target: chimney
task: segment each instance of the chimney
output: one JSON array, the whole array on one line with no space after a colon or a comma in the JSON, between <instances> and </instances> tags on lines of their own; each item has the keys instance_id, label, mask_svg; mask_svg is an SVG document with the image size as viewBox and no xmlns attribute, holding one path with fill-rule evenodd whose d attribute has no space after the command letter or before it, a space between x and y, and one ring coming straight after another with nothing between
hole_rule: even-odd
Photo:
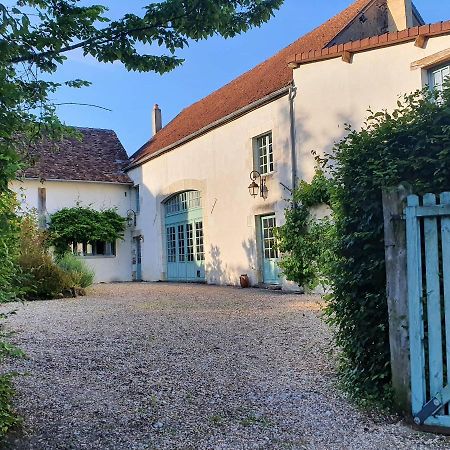
<instances>
[{"instance_id":1,"label":"chimney","mask_svg":"<svg viewBox=\"0 0 450 450\"><path fill-rule=\"evenodd\" d=\"M159 104L155 104L153 109L152 116L152 130L153 134L151 135L155 136L157 132L161 131L162 125L162 115L161 110L158 105Z\"/></svg>"},{"instance_id":2,"label":"chimney","mask_svg":"<svg viewBox=\"0 0 450 450\"><path fill-rule=\"evenodd\" d=\"M387 0L388 12L388 26L390 32L396 31L400 31L413 26L413 9L412 0Z\"/></svg>"}]
</instances>

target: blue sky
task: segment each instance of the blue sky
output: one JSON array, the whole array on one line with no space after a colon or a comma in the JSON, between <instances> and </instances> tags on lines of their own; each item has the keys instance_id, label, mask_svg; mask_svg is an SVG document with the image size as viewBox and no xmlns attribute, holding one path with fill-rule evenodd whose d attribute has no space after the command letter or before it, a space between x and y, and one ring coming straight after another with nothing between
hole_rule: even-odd
<instances>
[{"instance_id":1,"label":"blue sky","mask_svg":"<svg viewBox=\"0 0 450 450\"><path fill-rule=\"evenodd\" d=\"M58 73L57 79L81 78L93 82L91 87L78 90L64 89L55 98L56 103L72 102L94 104L111 110L80 106L64 105L58 107L58 113L62 120L71 125L114 129L130 155L151 137L151 111L154 104L158 103L162 110L165 124L185 107L207 95L274 54L349 5L352 0L285 0L284 4L271 21L259 28L230 40L214 37L207 41L195 43L178 54L187 60L183 66L170 73L161 76L153 73L129 73L119 64L101 64L90 58L84 58L82 54L74 52ZM450 0L415 0L416 5L427 23L450 19ZM119 16L126 12L128 2L121 2L120 6L110 5L111 15ZM133 10L137 10L145 1L133 0ZM99 2L106 4L114 2Z\"/></svg>"}]
</instances>

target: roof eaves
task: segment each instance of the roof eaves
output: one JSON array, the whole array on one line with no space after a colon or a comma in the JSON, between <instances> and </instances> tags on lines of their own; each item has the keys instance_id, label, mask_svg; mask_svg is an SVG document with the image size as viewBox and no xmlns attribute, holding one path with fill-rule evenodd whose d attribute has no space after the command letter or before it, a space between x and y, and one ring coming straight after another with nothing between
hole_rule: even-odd
<instances>
[{"instance_id":1,"label":"roof eaves","mask_svg":"<svg viewBox=\"0 0 450 450\"><path fill-rule=\"evenodd\" d=\"M143 164L148 161L176 148L205 134L214 129L224 125L254 110L264 106L288 94L290 87L286 86L262 98L214 122L168 146L157 151L139 158L134 161L130 158L131 162L123 171L127 172Z\"/></svg>"},{"instance_id":2,"label":"roof eaves","mask_svg":"<svg viewBox=\"0 0 450 450\"><path fill-rule=\"evenodd\" d=\"M413 41L419 36L430 37L435 37L450 34L450 21L449 21L413 27L400 31L392 32L346 43L337 45L317 51L305 53L296 54L289 58L287 62L291 68L297 68L301 65L335 58L342 57L345 52L356 53L363 52Z\"/></svg>"},{"instance_id":3,"label":"roof eaves","mask_svg":"<svg viewBox=\"0 0 450 450\"><path fill-rule=\"evenodd\" d=\"M47 182L68 182L83 183L98 184L119 185L123 185L128 186L134 184L132 180L120 182L121 181L103 181L91 180L69 179L50 178L36 177L24 176L19 178L19 180L26 180L35 181L37 180Z\"/></svg>"}]
</instances>

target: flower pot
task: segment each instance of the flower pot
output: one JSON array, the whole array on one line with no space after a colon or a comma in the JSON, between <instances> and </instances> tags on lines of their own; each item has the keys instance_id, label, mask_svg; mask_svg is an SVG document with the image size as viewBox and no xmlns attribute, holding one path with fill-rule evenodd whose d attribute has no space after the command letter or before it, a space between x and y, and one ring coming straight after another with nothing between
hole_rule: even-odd
<instances>
[{"instance_id":1,"label":"flower pot","mask_svg":"<svg viewBox=\"0 0 450 450\"><path fill-rule=\"evenodd\" d=\"M249 278L247 274L244 274L240 276L240 284L241 288L249 288L250 284L249 282Z\"/></svg>"}]
</instances>

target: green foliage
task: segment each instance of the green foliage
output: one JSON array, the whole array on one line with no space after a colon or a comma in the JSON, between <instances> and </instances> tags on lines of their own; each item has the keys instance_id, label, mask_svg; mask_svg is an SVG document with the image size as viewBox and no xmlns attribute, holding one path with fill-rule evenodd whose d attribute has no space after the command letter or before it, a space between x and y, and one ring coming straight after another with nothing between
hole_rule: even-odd
<instances>
[{"instance_id":1,"label":"green foliage","mask_svg":"<svg viewBox=\"0 0 450 450\"><path fill-rule=\"evenodd\" d=\"M19 220L15 213L17 206L15 196L11 191L6 190L0 193L0 303L15 299L19 293L16 284L18 273L15 261L18 251L19 224Z\"/></svg>"},{"instance_id":2,"label":"green foliage","mask_svg":"<svg viewBox=\"0 0 450 450\"><path fill-rule=\"evenodd\" d=\"M356 131L348 127L349 135L336 146L330 171L334 179L333 200L334 218L336 225L336 254L331 266L332 294L328 296L327 321L334 327L337 343L342 350L341 367L342 383L351 395L360 399L386 399L390 391L390 363L388 317L386 294L385 258L382 203L382 189L407 182L413 186L415 193L422 194L429 192L437 193L450 190L450 89L448 85L442 97L425 90L408 95L399 100L397 109L391 113L385 112L371 113L363 129Z\"/></svg>"},{"instance_id":3,"label":"green foliage","mask_svg":"<svg viewBox=\"0 0 450 450\"><path fill-rule=\"evenodd\" d=\"M58 297L64 291L72 287L72 280L69 274L56 265L48 250L47 236L46 233L38 229L35 219L31 217L27 217L22 220L21 226L20 243L20 250L18 260L18 264L22 273L22 280L21 284L25 297L30 300L37 299L50 299Z\"/></svg>"},{"instance_id":4,"label":"green foliage","mask_svg":"<svg viewBox=\"0 0 450 450\"><path fill-rule=\"evenodd\" d=\"M320 167L316 167L316 172L310 184L303 180L299 182L299 186L295 190L293 194L293 202L302 205L307 208L310 208L321 205L331 205L331 197L333 182L325 176L324 172Z\"/></svg>"},{"instance_id":5,"label":"green foliage","mask_svg":"<svg viewBox=\"0 0 450 450\"><path fill-rule=\"evenodd\" d=\"M55 248L58 255L62 255L67 252L70 244L80 242L93 242L98 241L113 242L119 239L123 238L123 234L126 227L126 218L121 217L114 209L99 211L86 207L77 206L73 208L65 208L55 213L51 216L51 220L49 228L50 242Z\"/></svg>"},{"instance_id":6,"label":"green foliage","mask_svg":"<svg viewBox=\"0 0 450 450\"><path fill-rule=\"evenodd\" d=\"M329 216L320 219L315 217L313 209L321 205L330 205L331 195L331 181L327 179L322 170L318 169L311 183L301 181L293 194L292 200L285 212L285 224L276 230L277 246L282 254L279 265L287 279L295 282L300 286L310 289L316 288L319 284L323 285L327 284L329 260L332 256L334 233L334 224Z\"/></svg>"},{"instance_id":7,"label":"green foliage","mask_svg":"<svg viewBox=\"0 0 450 450\"><path fill-rule=\"evenodd\" d=\"M151 2L143 8L143 15L127 14L115 21L107 17L108 8L100 5L83 6L80 0L63 0L56 2L49 0L18 0L12 8L1 5L0 13L3 13L5 36L0 51L7 51L10 63L34 62L41 71L55 71L57 66L65 60L65 53L78 48L102 62L121 61L128 70L166 72L180 65L184 61L176 56L175 52L188 46L189 42L205 39L216 34L226 37L232 37L254 26L259 26L270 19L274 10L281 6L283 0L189 0L166 0L159 2ZM168 54L161 52L154 53L152 45L165 48ZM33 18L29 13L25 6L31 7L33 11ZM137 49L143 49L142 54ZM146 49L153 53L146 53Z\"/></svg>"},{"instance_id":8,"label":"green foliage","mask_svg":"<svg viewBox=\"0 0 450 450\"><path fill-rule=\"evenodd\" d=\"M20 423L21 421L15 412L11 404L11 400L15 393L12 383L12 379L14 376L14 374L9 373L7 374L1 374L0 377L0 438L4 437L9 430Z\"/></svg>"},{"instance_id":9,"label":"green foliage","mask_svg":"<svg viewBox=\"0 0 450 450\"><path fill-rule=\"evenodd\" d=\"M58 267L70 275L74 287L86 288L92 285L94 281L95 275L94 271L81 259L77 257L70 253L66 253L60 258L58 258L57 263Z\"/></svg>"}]
</instances>

